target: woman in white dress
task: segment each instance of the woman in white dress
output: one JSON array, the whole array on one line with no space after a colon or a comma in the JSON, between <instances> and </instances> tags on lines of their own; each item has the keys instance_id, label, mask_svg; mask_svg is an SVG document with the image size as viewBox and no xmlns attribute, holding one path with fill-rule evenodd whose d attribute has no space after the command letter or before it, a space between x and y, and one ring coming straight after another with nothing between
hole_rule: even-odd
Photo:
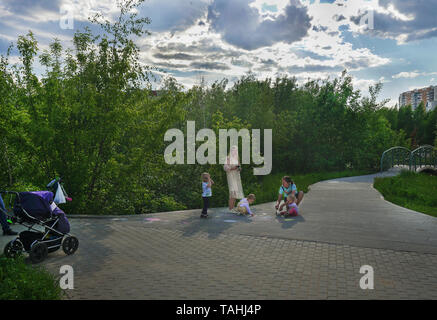
<instances>
[{"instance_id":1,"label":"woman in white dress","mask_svg":"<svg viewBox=\"0 0 437 320\"><path fill-rule=\"evenodd\" d=\"M241 180L240 174L241 168L239 161L238 154L238 147L233 145L224 165L224 169L226 172L229 191L229 209L230 211L234 210L235 204L235 200L244 198L243 190Z\"/></svg>"}]
</instances>

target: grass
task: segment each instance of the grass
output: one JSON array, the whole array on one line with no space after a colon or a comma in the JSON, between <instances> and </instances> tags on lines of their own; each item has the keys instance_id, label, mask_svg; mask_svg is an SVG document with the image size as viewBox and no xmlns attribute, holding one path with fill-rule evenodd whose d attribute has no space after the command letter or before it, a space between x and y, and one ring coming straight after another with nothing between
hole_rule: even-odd
<instances>
[{"instance_id":1,"label":"grass","mask_svg":"<svg viewBox=\"0 0 437 320\"><path fill-rule=\"evenodd\" d=\"M383 195L386 200L403 207L437 217L437 176L425 173L417 173L406 171L402 171L400 175L394 177L382 178L376 178L374 182L374 187Z\"/></svg>"},{"instance_id":2,"label":"grass","mask_svg":"<svg viewBox=\"0 0 437 320\"><path fill-rule=\"evenodd\" d=\"M315 173L296 175L292 175L284 173L278 173L262 177L260 182L255 186L250 186L247 191L245 189L245 194L254 193L256 196L256 204L259 204L269 202L276 201L278 197L278 192L282 182L282 176L288 175L292 178L297 187L298 191L308 192L310 185L320 181L344 177L357 176L372 173L368 171L346 170L348 171Z\"/></svg>"},{"instance_id":3,"label":"grass","mask_svg":"<svg viewBox=\"0 0 437 320\"><path fill-rule=\"evenodd\" d=\"M27 264L22 256L15 259L9 259L4 256L0 256L0 300L57 300L61 299L62 291L56 278L42 267L38 267Z\"/></svg>"}]
</instances>

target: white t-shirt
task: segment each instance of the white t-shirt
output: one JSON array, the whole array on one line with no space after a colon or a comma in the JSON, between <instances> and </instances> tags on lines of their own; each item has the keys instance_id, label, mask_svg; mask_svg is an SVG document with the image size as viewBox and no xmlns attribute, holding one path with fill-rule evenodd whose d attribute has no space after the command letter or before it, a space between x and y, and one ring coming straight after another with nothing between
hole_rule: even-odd
<instances>
[{"instance_id":1,"label":"white t-shirt","mask_svg":"<svg viewBox=\"0 0 437 320\"><path fill-rule=\"evenodd\" d=\"M212 191L211 187L208 187L208 182L202 182L202 197L211 197L212 195Z\"/></svg>"}]
</instances>

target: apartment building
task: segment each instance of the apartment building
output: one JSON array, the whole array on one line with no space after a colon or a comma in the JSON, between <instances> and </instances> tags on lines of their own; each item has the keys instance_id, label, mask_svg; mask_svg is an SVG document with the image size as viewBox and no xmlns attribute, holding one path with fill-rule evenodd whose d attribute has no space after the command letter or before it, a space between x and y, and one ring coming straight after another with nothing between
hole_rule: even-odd
<instances>
[{"instance_id":1,"label":"apartment building","mask_svg":"<svg viewBox=\"0 0 437 320\"><path fill-rule=\"evenodd\" d=\"M420 103L423 102L426 108L426 111L430 111L434 109L437 105L437 86L429 86L429 87L418 89L413 89L415 90L405 92L400 94L399 99L399 106L411 105L414 111Z\"/></svg>"}]
</instances>

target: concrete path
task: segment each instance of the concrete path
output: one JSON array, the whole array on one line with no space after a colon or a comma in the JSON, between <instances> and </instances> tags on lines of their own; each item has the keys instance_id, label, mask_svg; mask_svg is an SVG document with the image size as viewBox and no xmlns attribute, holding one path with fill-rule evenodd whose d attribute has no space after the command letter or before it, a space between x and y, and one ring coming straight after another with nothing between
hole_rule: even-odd
<instances>
[{"instance_id":1,"label":"concrete path","mask_svg":"<svg viewBox=\"0 0 437 320\"><path fill-rule=\"evenodd\" d=\"M71 219L72 231L80 240L80 248L74 256L67 256L60 250L50 255L44 265L55 274L59 274L59 268L66 264L73 266L75 273L75 289L67 292L67 298L80 299L315 299L437 299L437 219L423 214L399 207L384 200L372 186L374 175L337 179L313 184L300 207L300 217L286 219L275 217L273 203L254 206L256 217L250 218L232 215L224 208L211 209L209 220L199 219L200 209L147 215L99 219ZM375 290L362 290L359 285L362 265L372 265L375 275ZM2 247L7 237L3 237L0 241ZM387 172L382 175L393 175L397 172Z\"/></svg>"}]
</instances>

